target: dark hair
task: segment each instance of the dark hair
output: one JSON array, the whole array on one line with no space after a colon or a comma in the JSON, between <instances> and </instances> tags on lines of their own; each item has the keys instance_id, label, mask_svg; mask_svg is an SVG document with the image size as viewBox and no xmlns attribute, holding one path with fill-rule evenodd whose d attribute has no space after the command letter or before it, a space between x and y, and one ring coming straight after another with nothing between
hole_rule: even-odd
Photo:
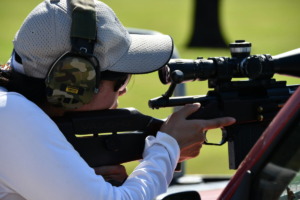
<instances>
[{"instance_id":1,"label":"dark hair","mask_svg":"<svg viewBox=\"0 0 300 200\"><path fill-rule=\"evenodd\" d=\"M4 86L7 85L10 79L11 73L12 73L12 69L11 66L7 65L0 65L0 86Z\"/></svg>"},{"instance_id":2,"label":"dark hair","mask_svg":"<svg viewBox=\"0 0 300 200\"><path fill-rule=\"evenodd\" d=\"M45 82L44 79L38 78L29 77L23 74L19 73L15 71L8 65L1 65L0 68L0 86L1 86L5 87L8 91L17 92L21 94L27 98L28 99L38 104L46 102Z\"/></svg>"}]
</instances>

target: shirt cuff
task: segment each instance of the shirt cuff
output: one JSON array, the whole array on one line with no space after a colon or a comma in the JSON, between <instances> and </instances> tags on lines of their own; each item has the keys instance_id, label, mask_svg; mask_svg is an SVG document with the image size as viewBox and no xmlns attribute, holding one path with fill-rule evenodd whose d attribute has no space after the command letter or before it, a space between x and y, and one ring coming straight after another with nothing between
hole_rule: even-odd
<instances>
[{"instance_id":1,"label":"shirt cuff","mask_svg":"<svg viewBox=\"0 0 300 200\"><path fill-rule=\"evenodd\" d=\"M171 163L174 169L176 168L179 159L180 153L180 149L178 144L176 140L171 136L163 132L158 131L156 137L154 136L148 136L146 139L145 143L145 147L144 152L147 152L147 149L152 146L155 145L160 145L164 147L167 151L168 152Z\"/></svg>"}]
</instances>

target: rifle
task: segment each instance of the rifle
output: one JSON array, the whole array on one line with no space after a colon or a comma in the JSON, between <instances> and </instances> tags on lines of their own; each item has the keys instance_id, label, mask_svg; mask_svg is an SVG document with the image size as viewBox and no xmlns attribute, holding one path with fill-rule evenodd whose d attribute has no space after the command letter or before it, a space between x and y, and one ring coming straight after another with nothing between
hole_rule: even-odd
<instances>
[{"instance_id":1,"label":"rifle","mask_svg":"<svg viewBox=\"0 0 300 200\"><path fill-rule=\"evenodd\" d=\"M286 82L272 79L274 73L289 74L295 76L300 76L300 72L297 68L300 62L300 49L275 56L265 55L256 55L250 56L250 48L251 44L243 41L237 41L231 45L232 58L221 57L205 59L201 58L194 60L171 59L167 66L159 71L160 80L165 84L172 83L167 92L162 96L149 101L149 107L154 108L179 106L190 103L200 102L202 106L198 111L189 117L189 119L209 119L224 116L231 116L237 119L237 124L222 129L222 139L220 143L213 144L206 140L205 144L212 145L222 145L228 141L230 169L236 169L245 156L276 114L298 86L286 86ZM131 161L142 159L142 154L144 149L145 139L148 135L155 135L164 121L143 114L133 108L82 112L71 112L61 117L52 118L68 140L91 167L119 164ZM215 89L208 92L206 96L180 97L171 97L177 84L185 81L198 80L202 81L208 79L208 86ZM249 77L249 81L230 81L237 77Z\"/></svg>"},{"instance_id":2,"label":"rifle","mask_svg":"<svg viewBox=\"0 0 300 200\"><path fill-rule=\"evenodd\" d=\"M251 43L242 40L238 40L229 45L231 53L231 57L214 57L206 59L200 58L195 60L187 59L171 59L169 63L159 71L159 78L163 84L172 83L166 93L159 97L149 100L149 107L156 109L163 107L169 107L180 106L191 103L200 102L202 107L199 110L187 118L190 119L209 119L227 116L233 117L237 120L235 124L222 129L222 140L218 143L212 143L206 140L204 144L211 145L222 145L228 141L229 169L236 169L263 132L287 100L293 93L299 85L293 85L287 86L285 81L276 81L273 77L275 73L291 75L300 77L300 70L298 69L300 62L300 49L298 49L275 56L265 54L261 55L250 55L251 47ZM196 80L203 81L208 79L208 88L213 88L213 90L209 90L206 96L197 96L171 97L177 84ZM245 80L232 81L232 78L249 78Z\"/></svg>"}]
</instances>

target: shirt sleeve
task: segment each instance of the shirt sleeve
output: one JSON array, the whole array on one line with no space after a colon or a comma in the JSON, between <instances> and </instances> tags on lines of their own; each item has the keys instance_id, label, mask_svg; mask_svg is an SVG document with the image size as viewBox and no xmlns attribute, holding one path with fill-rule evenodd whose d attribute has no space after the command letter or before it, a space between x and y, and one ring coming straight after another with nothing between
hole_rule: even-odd
<instances>
[{"instance_id":1,"label":"shirt sleeve","mask_svg":"<svg viewBox=\"0 0 300 200\"><path fill-rule=\"evenodd\" d=\"M156 137L148 136L146 139L144 154L143 153L144 158L141 162L133 172L128 178L124 185L127 190L135 190L138 192L132 193L132 199L151 199L148 197L154 197L157 195L165 192L172 179L174 171L178 161L179 157L179 147L176 140L170 136L162 132L158 132ZM137 183L139 187L135 187Z\"/></svg>"},{"instance_id":2,"label":"shirt sleeve","mask_svg":"<svg viewBox=\"0 0 300 200\"><path fill-rule=\"evenodd\" d=\"M27 199L36 200L64 200L68 199L77 200L87 199L91 200L130 199L152 199L156 196L164 192L171 180L179 155L179 148L175 139L168 135L163 133L158 133L156 138L151 136L146 139L144 158L127 180L121 187L115 187L108 183L100 176L96 175L93 169L88 166L78 153L66 139L52 120L41 110L35 105L16 93L11 93L4 97L0 96L0 123L1 127L0 140L0 183L12 191Z\"/></svg>"}]
</instances>

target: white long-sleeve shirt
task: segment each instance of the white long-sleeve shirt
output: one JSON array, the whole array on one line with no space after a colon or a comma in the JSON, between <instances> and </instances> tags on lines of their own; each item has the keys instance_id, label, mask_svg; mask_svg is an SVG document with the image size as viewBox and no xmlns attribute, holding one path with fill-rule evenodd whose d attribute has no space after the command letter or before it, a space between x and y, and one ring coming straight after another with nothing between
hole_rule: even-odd
<instances>
[{"instance_id":1,"label":"white long-sleeve shirt","mask_svg":"<svg viewBox=\"0 0 300 200\"><path fill-rule=\"evenodd\" d=\"M147 137L142 161L129 177L123 185L119 187L115 187L108 183L100 176L95 174L94 170L88 166L78 153L66 139L53 121L37 106L18 93L8 92L0 86L0 199L7 200L97 200L151 199L165 191L172 178L173 172L179 157L179 148L175 139L164 133L158 132L157 137Z\"/></svg>"}]
</instances>

